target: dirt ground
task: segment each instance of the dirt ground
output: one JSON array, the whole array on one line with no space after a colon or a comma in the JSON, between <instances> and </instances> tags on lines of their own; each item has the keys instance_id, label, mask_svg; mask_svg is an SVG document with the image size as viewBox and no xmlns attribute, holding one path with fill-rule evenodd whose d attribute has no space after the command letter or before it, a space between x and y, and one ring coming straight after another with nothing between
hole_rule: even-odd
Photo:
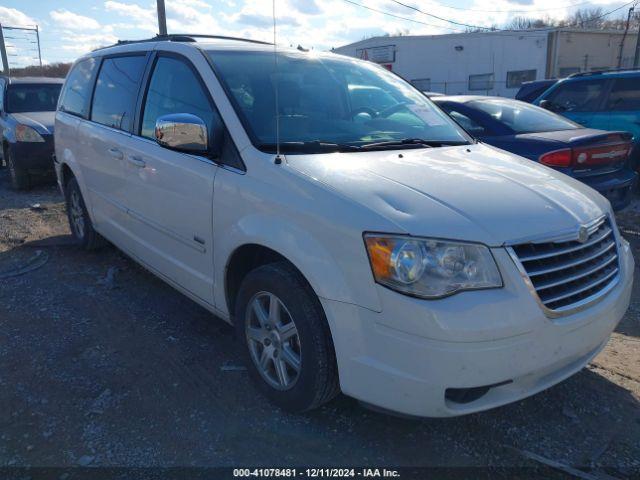
<instances>
[{"instance_id":1,"label":"dirt ground","mask_svg":"<svg viewBox=\"0 0 640 480\"><path fill-rule=\"evenodd\" d=\"M290 415L270 406L254 388L241 364L230 327L153 276L112 247L93 254L76 250L70 240L62 199L55 186L42 186L24 194L9 191L7 172L0 169L0 466L6 474L17 467L71 467L75 466L174 467L322 465L347 466L425 466L502 467L505 478L515 477L513 467L522 467L539 478L631 478L640 476L640 290L636 283L630 308L605 350L583 371L553 388L525 400L488 412L450 419L404 419L372 412L343 395L319 410L303 415ZM640 200L619 215L619 224L640 259Z\"/></svg>"}]
</instances>

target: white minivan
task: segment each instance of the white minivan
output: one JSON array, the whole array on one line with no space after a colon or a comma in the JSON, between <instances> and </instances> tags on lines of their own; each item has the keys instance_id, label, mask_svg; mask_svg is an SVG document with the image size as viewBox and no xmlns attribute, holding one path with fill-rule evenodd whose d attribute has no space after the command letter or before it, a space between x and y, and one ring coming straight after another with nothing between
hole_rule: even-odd
<instances>
[{"instance_id":1,"label":"white minivan","mask_svg":"<svg viewBox=\"0 0 640 480\"><path fill-rule=\"evenodd\" d=\"M66 199L71 230L79 246L92 250L107 240L211 312L234 325L252 378L275 404L293 411L305 411L328 401L340 391L377 408L416 416L452 416L485 410L532 395L576 373L601 350L629 305L634 266L629 244L620 236L608 201L590 188L553 170L489 146L475 142L417 89L378 65L333 54L276 49L272 45L240 39L167 36L100 49L76 60L63 88L55 121L56 175Z\"/></svg>"}]
</instances>

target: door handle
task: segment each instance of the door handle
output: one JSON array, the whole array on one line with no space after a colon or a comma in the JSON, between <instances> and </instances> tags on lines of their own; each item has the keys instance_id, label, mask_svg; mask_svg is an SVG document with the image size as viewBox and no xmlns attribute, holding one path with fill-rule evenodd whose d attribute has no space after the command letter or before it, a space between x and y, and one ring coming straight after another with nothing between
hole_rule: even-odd
<instances>
[{"instance_id":1,"label":"door handle","mask_svg":"<svg viewBox=\"0 0 640 480\"><path fill-rule=\"evenodd\" d=\"M114 147L108 149L110 156L116 159L121 160L123 159L123 155L122 151Z\"/></svg>"},{"instance_id":2,"label":"door handle","mask_svg":"<svg viewBox=\"0 0 640 480\"><path fill-rule=\"evenodd\" d=\"M139 168L143 168L146 166L146 162L141 158L138 156L133 155L135 156L129 156L127 157L127 161L133 165Z\"/></svg>"}]
</instances>

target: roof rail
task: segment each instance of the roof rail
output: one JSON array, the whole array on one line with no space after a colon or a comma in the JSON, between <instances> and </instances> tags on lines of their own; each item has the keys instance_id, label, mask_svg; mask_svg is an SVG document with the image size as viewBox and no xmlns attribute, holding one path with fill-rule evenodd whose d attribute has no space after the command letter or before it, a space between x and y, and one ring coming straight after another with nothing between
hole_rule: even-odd
<instances>
[{"instance_id":1,"label":"roof rail","mask_svg":"<svg viewBox=\"0 0 640 480\"><path fill-rule=\"evenodd\" d=\"M640 72L640 69L634 68L622 68L620 69L609 69L599 70L587 72L579 72L571 74L566 78L584 77L601 74L603 73L620 72Z\"/></svg>"},{"instance_id":2,"label":"roof rail","mask_svg":"<svg viewBox=\"0 0 640 480\"><path fill-rule=\"evenodd\" d=\"M206 38L224 40L228 40L258 44L267 45L272 45L271 43L262 41L237 37L216 35L194 34L169 34L165 35L157 35L154 37L146 39L132 40L118 40L116 45L120 45L162 41L185 42L196 42L196 39L201 38ZM102 47L93 50L95 51L110 47L115 45Z\"/></svg>"},{"instance_id":3,"label":"roof rail","mask_svg":"<svg viewBox=\"0 0 640 480\"><path fill-rule=\"evenodd\" d=\"M178 37L178 39L168 38L166 40L175 41L194 41L199 38L205 38L236 41L252 43L256 44L269 45L274 45L269 42L239 37L229 36L216 35L198 34L170 34L165 37ZM156 39L158 40L162 40L161 36L157 36Z\"/></svg>"}]
</instances>

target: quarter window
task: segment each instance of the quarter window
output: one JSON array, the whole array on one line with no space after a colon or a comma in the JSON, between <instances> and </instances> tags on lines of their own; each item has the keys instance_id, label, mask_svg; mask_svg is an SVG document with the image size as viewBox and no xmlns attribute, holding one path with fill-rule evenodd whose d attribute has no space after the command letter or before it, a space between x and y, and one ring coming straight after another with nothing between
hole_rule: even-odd
<instances>
[{"instance_id":1,"label":"quarter window","mask_svg":"<svg viewBox=\"0 0 640 480\"><path fill-rule=\"evenodd\" d=\"M91 82L97 63L96 58L88 58L77 63L68 75L60 101L60 110L69 113L85 118L88 118L89 100L91 94L92 82Z\"/></svg>"},{"instance_id":2,"label":"quarter window","mask_svg":"<svg viewBox=\"0 0 640 480\"><path fill-rule=\"evenodd\" d=\"M91 113L91 120L104 125L126 131L131 129L139 85L146 63L146 57L141 55L135 56L125 56L105 59L98 75Z\"/></svg>"},{"instance_id":3,"label":"quarter window","mask_svg":"<svg viewBox=\"0 0 640 480\"><path fill-rule=\"evenodd\" d=\"M489 90L493 88L494 80L494 76L491 72L491 74L469 75L469 81L468 90Z\"/></svg>"},{"instance_id":4,"label":"quarter window","mask_svg":"<svg viewBox=\"0 0 640 480\"><path fill-rule=\"evenodd\" d=\"M507 73L506 88L516 88L521 86L525 82L532 81L536 79L537 70L533 69L531 70L511 71Z\"/></svg>"},{"instance_id":5,"label":"quarter window","mask_svg":"<svg viewBox=\"0 0 640 480\"><path fill-rule=\"evenodd\" d=\"M597 111L602 99L605 83L603 80L588 80L569 82L560 85L548 95L547 99L553 104L554 108L560 111L575 112L586 112Z\"/></svg>"},{"instance_id":6,"label":"quarter window","mask_svg":"<svg viewBox=\"0 0 640 480\"><path fill-rule=\"evenodd\" d=\"M619 78L615 80L609 97L607 109L613 111L640 111L640 77L633 77L631 78Z\"/></svg>"},{"instance_id":7,"label":"quarter window","mask_svg":"<svg viewBox=\"0 0 640 480\"><path fill-rule=\"evenodd\" d=\"M216 116L208 98L193 70L184 62L178 59L170 57L160 57L157 61L151 79L145 101L141 133L143 137L154 139L155 121L161 116L174 113L188 113L199 116L206 124L210 133Z\"/></svg>"}]
</instances>

